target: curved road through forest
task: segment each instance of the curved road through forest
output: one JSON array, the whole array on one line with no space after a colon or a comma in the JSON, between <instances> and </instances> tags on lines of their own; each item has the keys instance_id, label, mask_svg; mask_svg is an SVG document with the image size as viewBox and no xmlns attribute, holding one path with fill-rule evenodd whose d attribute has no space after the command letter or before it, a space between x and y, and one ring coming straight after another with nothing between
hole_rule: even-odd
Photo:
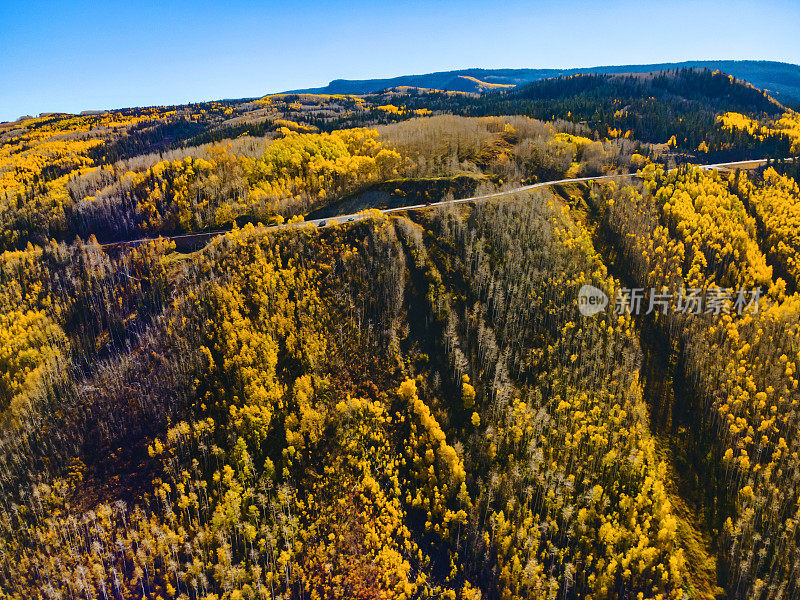
<instances>
[{"instance_id":1,"label":"curved road through forest","mask_svg":"<svg viewBox=\"0 0 800 600\"><path fill-rule=\"evenodd\" d=\"M412 205L378 210L385 214L404 211L425 209L448 204L454 204L479 201L510 195L515 193L564 184L615 179L638 176L636 173L628 173L564 179L536 183L507 190L484 195L452 200L444 200L432 203ZM201 242L229 232L229 230L212 231L170 236L160 236L100 244L104 249L123 245L136 245L155 240L159 238L194 243ZM333 217L316 219L290 224L268 226L264 229L276 229L309 226L326 227L337 223L357 221L369 216L362 213L353 213ZM756 159L704 165L696 165L705 170L751 165L757 166L766 163L767 159Z\"/></svg>"}]
</instances>

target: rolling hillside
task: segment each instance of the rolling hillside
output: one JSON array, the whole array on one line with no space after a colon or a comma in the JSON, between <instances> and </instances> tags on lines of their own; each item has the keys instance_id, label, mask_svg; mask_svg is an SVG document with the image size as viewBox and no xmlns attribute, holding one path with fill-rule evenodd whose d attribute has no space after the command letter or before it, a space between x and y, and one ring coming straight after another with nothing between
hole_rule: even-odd
<instances>
[{"instance_id":1,"label":"rolling hillside","mask_svg":"<svg viewBox=\"0 0 800 600\"><path fill-rule=\"evenodd\" d=\"M549 78L590 73L643 73L684 68L706 68L725 72L737 78L746 80L759 89L763 89L782 102L791 104L800 102L800 66L791 64L769 61L741 61L719 60L715 61L690 61L671 63L607 66L565 69L467 69L387 78L359 80L335 79L326 86L293 91L300 92L335 94L364 94L377 92L389 88L405 86L452 91L477 92L487 90L473 79L486 84L502 84L515 86Z\"/></svg>"},{"instance_id":2,"label":"rolling hillside","mask_svg":"<svg viewBox=\"0 0 800 600\"><path fill-rule=\"evenodd\" d=\"M786 157L794 154L793 129L797 114L751 84L726 73L704 69L681 69L638 74L582 74L546 79L491 93L466 95L449 92L423 92L412 89L394 95L393 102L412 110L424 107L429 110L455 113L469 117L517 114L539 119L568 121L576 127L588 129L600 137L620 137L667 146L679 161L708 159L712 162L747 158ZM741 121L731 115L750 115L760 123Z\"/></svg>"},{"instance_id":3,"label":"rolling hillside","mask_svg":"<svg viewBox=\"0 0 800 600\"><path fill-rule=\"evenodd\" d=\"M496 90L481 94L405 88L365 95L288 94L189 105L46 115L0 124L0 600L629 600L782 600L800 598L800 378L800 193L796 160L697 166L719 155L787 158L800 156L800 115L741 79L707 69L675 69L645 74L577 74L507 87L487 73L457 74L458 84ZM590 315L584 310L587 291L606 302Z\"/></svg>"}]
</instances>

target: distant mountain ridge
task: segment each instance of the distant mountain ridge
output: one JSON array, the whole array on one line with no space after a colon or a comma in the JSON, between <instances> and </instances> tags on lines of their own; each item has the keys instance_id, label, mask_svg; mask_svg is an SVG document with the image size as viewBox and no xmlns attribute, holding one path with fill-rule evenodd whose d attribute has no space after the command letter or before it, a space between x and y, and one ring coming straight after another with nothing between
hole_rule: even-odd
<instances>
[{"instance_id":1,"label":"distant mountain ridge","mask_svg":"<svg viewBox=\"0 0 800 600\"><path fill-rule=\"evenodd\" d=\"M763 89L783 103L800 103L800 66L784 62L744 60L704 60L667 63L607 66L565 69L468 69L438 72L416 75L408 75L391 78L357 80L337 79L322 87L290 90L296 92L334 94L367 94L390 88L405 86L464 92L481 92L510 85L515 86L549 78L586 73L643 73L683 68L702 68L717 69L740 79L744 79L759 89Z\"/></svg>"}]
</instances>

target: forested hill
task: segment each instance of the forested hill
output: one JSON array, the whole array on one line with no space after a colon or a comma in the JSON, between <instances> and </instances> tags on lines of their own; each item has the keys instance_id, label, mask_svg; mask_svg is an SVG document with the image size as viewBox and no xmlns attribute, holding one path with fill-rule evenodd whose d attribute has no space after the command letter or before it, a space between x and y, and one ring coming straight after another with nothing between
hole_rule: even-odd
<instances>
[{"instance_id":1,"label":"forested hill","mask_svg":"<svg viewBox=\"0 0 800 600\"><path fill-rule=\"evenodd\" d=\"M476 80L490 84L520 85L544 79L578 74L595 73L617 74L628 73L644 73L684 68L720 70L747 81L785 103L792 104L800 102L800 66L786 63L770 61L750 61L715 60L711 61L692 61L639 65L625 65L564 69L470 69L439 72L390 78L358 80L335 79L326 86L295 91L300 92L335 94L367 94L394 87L405 86L452 91L472 92L489 90L488 85L481 88Z\"/></svg>"},{"instance_id":2,"label":"forested hill","mask_svg":"<svg viewBox=\"0 0 800 600\"><path fill-rule=\"evenodd\" d=\"M706 70L682 70L636 75L582 75L539 81L517 88L505 95L491 95L484 100L492 107L490 111L508 112L505 103L521 105L517 110L523 110L531 116L542 116L570 119L585 122L594 128L609 128L634 133L639 140L654 142L665 142L675 136L675 145L692 152L709 137L718 114L734 111L743 113L776 116L784 110L782 106L762 91L730 75Z\"/></svg>"},{"instance_id":3,"label":"forested hill","mask_svg":"<svg viewBox=\"0 0 800 600\"><path fill-rule=\"evenodd\" d=\"M284 94L249 100L41 116L0 124L0 600L623 600L784 600L800 598L800 294L800 162L776 161L763 171L705 170L687 165L727 153L737 157L800 156L800 116L749 84L718 71L685 69L646 75L582 74L479 95L405 88L369 95ZM588 317L579 307L586 285L607 296L605 309ZM389 215L374 208L419 205ZM324 209L326 223L302 223ZM632 290L647 291L636 310ZM204 246L185 245L200 231ZM563 184L533 188L524 184L557 181ZM433 204L451 196L473 201Z\"/></svg>"},{"instance_id":4,"label":"forested hill","mask_svg":"<svg viewBox=\"0 0 800 600\"><path fill-rule=\"evenodd\" d=\"M382 184L398 203L407 191L446 194L452 183L408 182L389 184L394 178L460 177L452 192L464 193L482 181L497 185L635 168L634 155L669 166L685 162L708 162L798 155L800 116L749 84L721 72L688 69L644 75L581 75L547 80L482 95L405 88L361 96L305 94L270 95L257 100L223 101L181 106L122 109L82 115L48 114L0 125L0 250L23 249L30 243L42 245L53 239L62 243L94 235L102 242L229 228L235 220L270 223L310 213ZM475 132L473 121L427 121L427 117L449 115L468 117L519 116L550 122L529 141L489 120ZM439 144L425 138L431 130L439 139L455 135L458 139L448 151L441 154ZM388 128L389 139L363 127L387 126L406 121L415 122L410 128ZM399 156L409 131L419 131L411 156ZM313 179L301 165L308 156L318 156ZM530 119L516 119L520 127L530 127Z\"/></svg>"},{"instance_id":5,"label":"forested hill","mask_svg":"<svg viewBox=\"0 0 800 600\"><path fill-rule=\"evenodd\" d=\"M794 180L769 169L762 175L665 169L650 163L628 184L574 185L554 193L536 189L479 203L446 206L323 227L237 229L186 255L164 239L111 252L92 242L32 244L0 255L0 598L4 600L233 600L396 599L711 600L782 600L800 595L797 536L800 466L797 363L800 352L799 239L800 193ZM238 210L234 203L279 208L281 203L335 198L372 180L469 171L501 180L616 163L629 141L593 142L523 117L469 119L444 115L386 126L375 132L344 130L335 135L289 132L266 146L214 145L157 163L157 155L71 176L73 196L108 182L106 208L155 230L174 215L191 227L207 215ZM614 305L591 317L580 315L576 296L587 283L618 299L627 285L659 289L671 310L635 315ZM762 289L761 310L679 313L683 290ZM19 200L46 208L47 193Z\"/></svg>"},{"instance_id":6,"label":"forested hill","mask_svg":"<svg viewBox=\"0 0 800 600\"><path fill-rule=\"evenodd\" d=\"M650 94L663 97L668 96L691 102L697 102L718 110L736 108L749 112L776 113L782 109L781 104L762 91L732 75L706 69L677 69L638 74L587 74L543 80L519 87L507 94L511 98L527 98L537 100L548 100L574 96L585 96L587 105L595 102L604 103L618 94L617 99L621 100L626 96Z\"/></svg>"},{"instance_id":7,"label":"forested hill","mask_svg":"<svg viewBox=\"0 0 800 600\"><path fill-rule=\"evenodd\" d=\"M478 96L444 92L424 93L411 91L394 99L398 103L472 116L516 114L547 120L560 119L589 127L601 136L634 138L641 141L667 145L686 159L730 160L748 157L789 156L793 143L789 137L775 131L728 127L722 117L730 113L747 114L763 120L778 119L787 109L763 91L729 74L705 69L677 69L643 74L582 74L543 80Z\"/></svg>"}]
</instances>

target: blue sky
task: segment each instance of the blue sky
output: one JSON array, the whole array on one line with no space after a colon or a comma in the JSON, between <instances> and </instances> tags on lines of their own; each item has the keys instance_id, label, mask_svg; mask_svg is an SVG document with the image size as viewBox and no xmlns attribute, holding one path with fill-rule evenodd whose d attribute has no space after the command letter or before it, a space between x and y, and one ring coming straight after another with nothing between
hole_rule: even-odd
<instances>
[{"instance_id":1,"label":"blue sky","mask_svg":"<svg viewBox=\"0 0 800 600\"><path fill-rule=\"evenodd\" d=\"M0 0L0 121L43 112L125 107L254 96L294 88L322 85L335 78L372 78L471 67L566 67L708 59L761 59L800 63L800 4L794 0L681 0L665 2L548 0L489 4L478 2L365 2L361 0L298 3L230 0L226 2L76 1L45 2Z\"/></svg>"}]
</instances>

